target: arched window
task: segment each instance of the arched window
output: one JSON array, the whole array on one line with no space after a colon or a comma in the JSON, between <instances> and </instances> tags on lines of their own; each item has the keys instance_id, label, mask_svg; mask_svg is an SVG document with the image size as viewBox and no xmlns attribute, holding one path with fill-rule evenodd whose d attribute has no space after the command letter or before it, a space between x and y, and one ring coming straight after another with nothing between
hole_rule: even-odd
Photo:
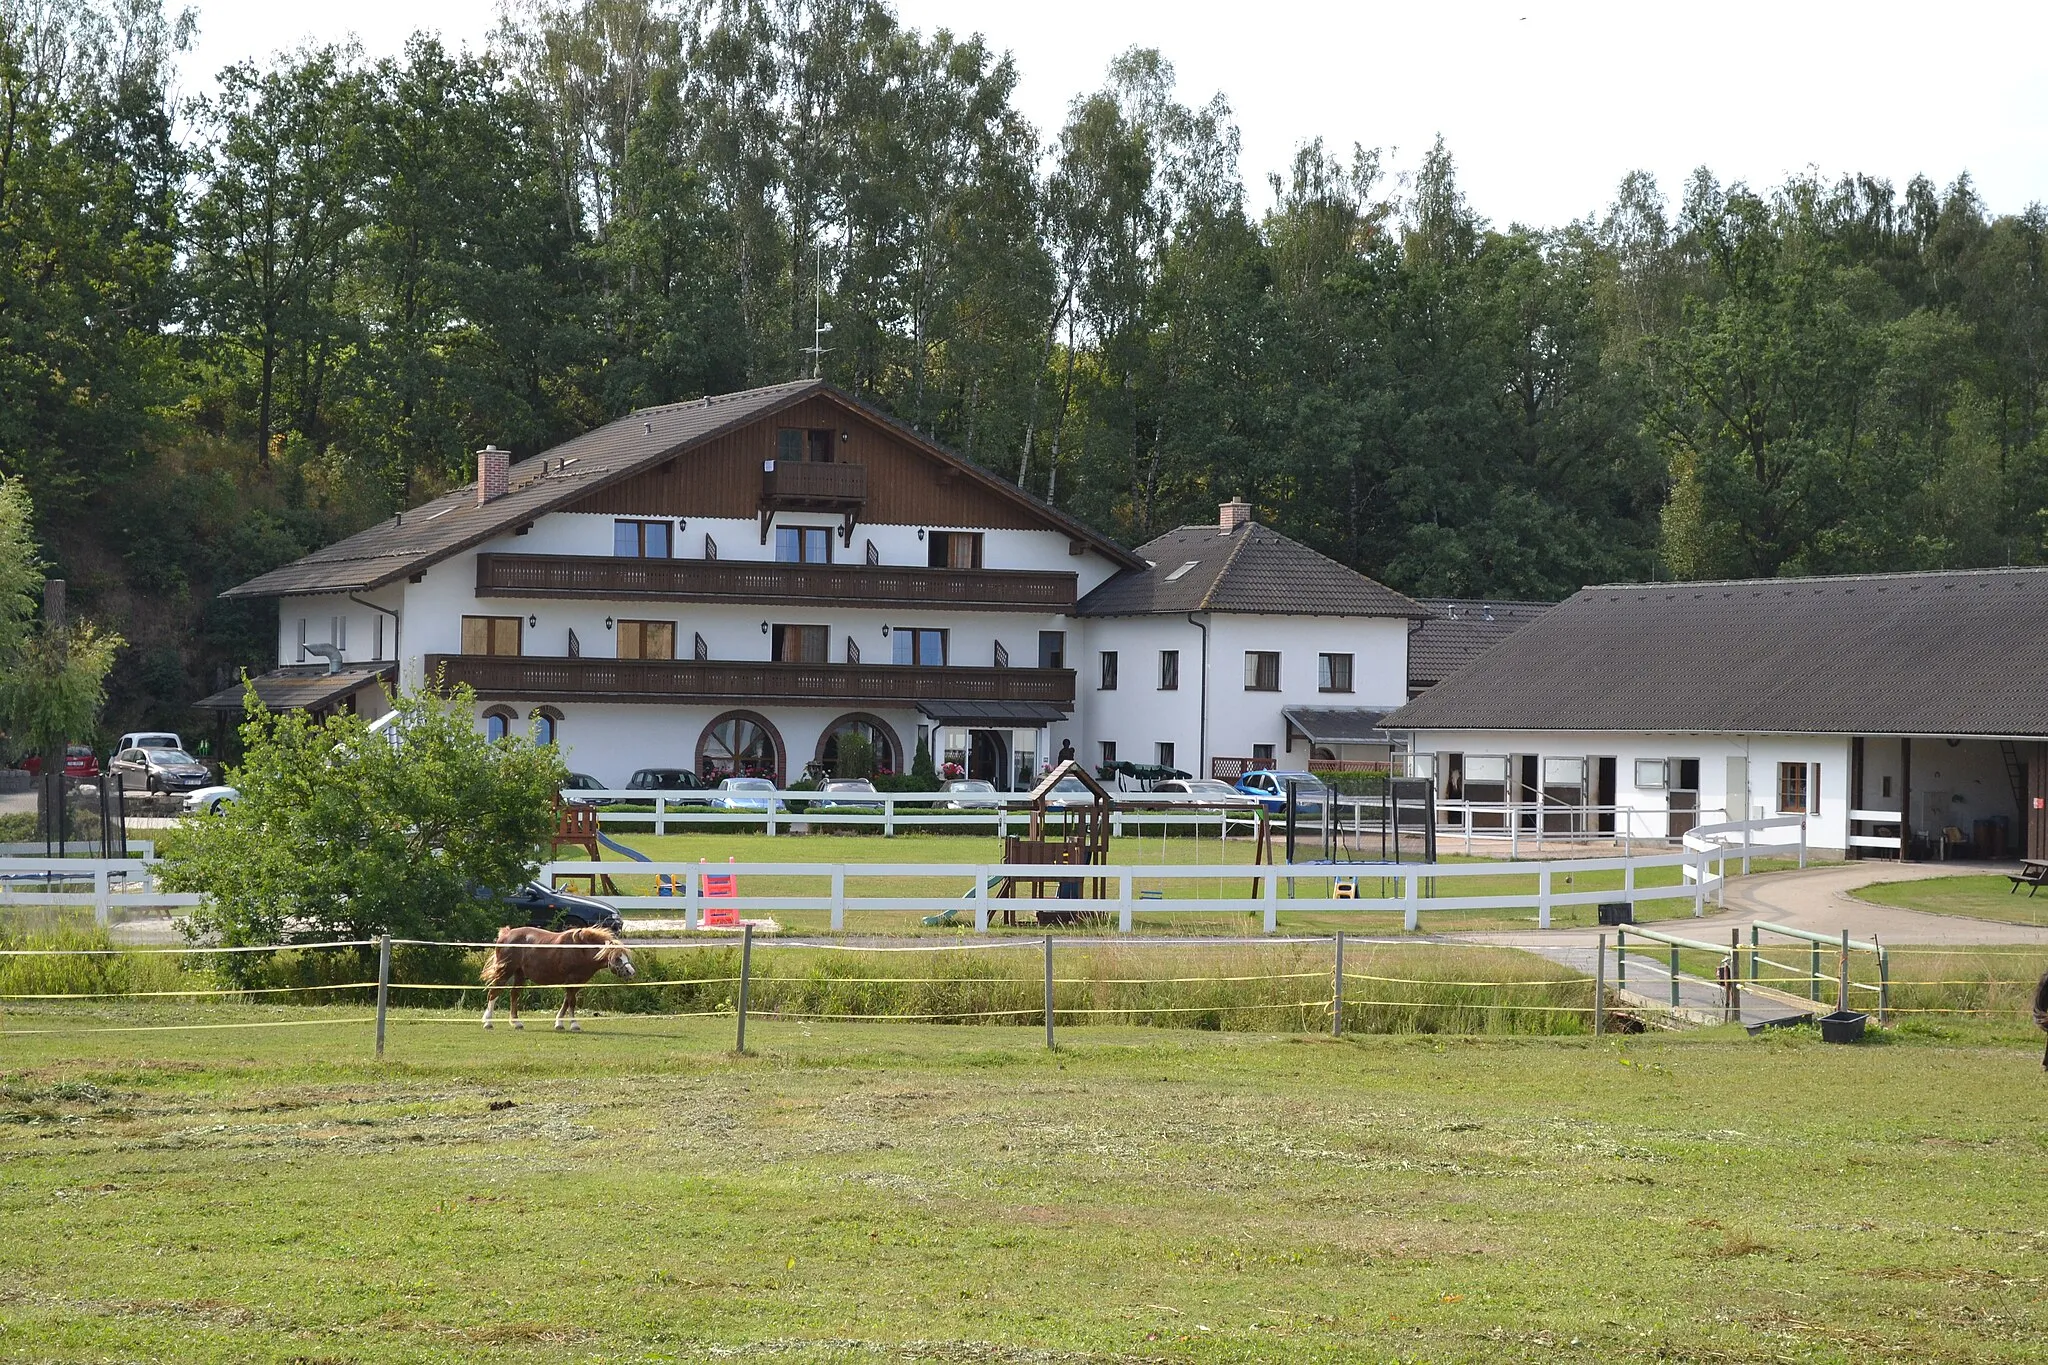
<instances>
[{"instance_id":1,"label":"arched window","mask_svg":"<svg viewBox=\"0 0 2048 1365\"><path fill-rule=\"evenodd\" d=\"M559 725L563 714L549 705L535 708L531 715L531 731L534 742L539 745L560 744Z\"/></svg>"},{"instance_id":2,"label":"arched window","mask_svg":"<svg viewBox=\"0 0 2048 1365\"><path fill-rule=\"evenodd\" d=\"M838 776L838 740L840 735L852 733L864 736L873 748L877 774L906 772L906 760L899 740L892 727L878 717L864 713L851 713L840 717L827 726L820 738L817 754L818 761L828 773Z\"/></svg>"},{"instance_id":3,"label":"arched window","mask_svg":"<svg viewBox=\"0 0 2048 1365\"><path fill-rule=\"evenodd\" d=\"M780 736L766 718L754 712L736 711L717 717L702 733L696 752L699 775L712 782L731 776L760 776L779 780L782 769L782 746Z\"/></svg>"},{"instance_id":4,"label":"arched window","mask_svg":"<svg viewBox=\"0 0 2048 1365\"><path fill-rule=\"evenodd\" d=\"M516 714L508 708L500 706L491 708L485 712L482 719L487 740L494 741L504 739L509 735L516 720Z\"/></svg>"}]
</instances>

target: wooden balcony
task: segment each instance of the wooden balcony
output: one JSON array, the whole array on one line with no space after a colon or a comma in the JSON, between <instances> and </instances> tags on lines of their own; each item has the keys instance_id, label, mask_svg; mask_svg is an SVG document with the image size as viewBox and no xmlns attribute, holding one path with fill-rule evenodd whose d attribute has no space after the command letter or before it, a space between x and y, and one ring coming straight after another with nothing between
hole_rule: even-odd
<instances>
[{"instance_id":1,"label":"wooden balcony","mask_svg":"<svg viewBox=\"0 0 2048 1365\"><path fill-rule=\"evenodd\" d=\"M852 564L805 564L734 560L688 560L484 553L477 558L477 596L603 600L825 605L891 608L939 608L1057 613L1070 613L1078 596L1075 573L979 569L950 569Z\"/></svg>"},{"instance_id":2,"label":"wooden balcony","mask_svg":"<svg viewBox=\"0 0 2048 1365\"><path fill-rule=\"evenodd\" d=\"M895 665L666 660L600 660L584 658L432 654L424 660L428 676L442 675L448 683L467 683L483 699L644 703L767 704L818 706L882 706L931 701L1038 702L1071 709L1076 694L1073 670L957 667L927 668Z\"/></svg>"}]
</instances>

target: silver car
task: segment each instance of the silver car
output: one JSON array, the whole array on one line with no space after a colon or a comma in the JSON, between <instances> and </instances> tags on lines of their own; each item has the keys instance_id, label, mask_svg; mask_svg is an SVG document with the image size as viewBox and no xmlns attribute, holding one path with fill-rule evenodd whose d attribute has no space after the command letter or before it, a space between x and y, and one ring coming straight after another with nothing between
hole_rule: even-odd
<instances>
[{"instance_id":1,"label":"silver car","mask_svg":"<svg viewBox=\"0 0 2048 1365\"><path fill-rule=\"evenodd\" d=\"M117 752L108 762L109 775L119 775L128 783L140 782L147 792L188 792L212 784L212 775L206 766L178 749L134 747Z\"/></svg>"},{"instance_id":2,"label":"silver car","mask_svg":"<svg viewBox=\"0 0 2048 1365\"><path fill-rule=\"evenodd\" d=\"M946 803L946 808L954 811L989 809L999 806L1000 801L991 782L979 779L956 779L944 783L941 790L951 798Z\"/></svg>"}]
</instances>

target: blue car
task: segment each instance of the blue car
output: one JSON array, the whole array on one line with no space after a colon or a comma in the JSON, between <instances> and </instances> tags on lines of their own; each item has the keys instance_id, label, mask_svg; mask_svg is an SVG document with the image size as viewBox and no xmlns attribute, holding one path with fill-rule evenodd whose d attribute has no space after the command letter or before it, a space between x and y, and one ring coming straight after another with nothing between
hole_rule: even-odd
<instances>
[{"instance_id":1,"label":"blue car","mask_svg":"<svg viewBox=\"0 0 2048 1365\"><path fill-rule=\"evenodd\" d=\"M1288 785L1292 782L1301 784L1297 799L1297 812L1317 815L1321 812L1323 784L1319 778L1306 771L1282 770L1260 770L1244 774L1235 786L1237 790L1258 800L1269 812L1284 813L1286 809Z\"/></svg>"}]
</instances>

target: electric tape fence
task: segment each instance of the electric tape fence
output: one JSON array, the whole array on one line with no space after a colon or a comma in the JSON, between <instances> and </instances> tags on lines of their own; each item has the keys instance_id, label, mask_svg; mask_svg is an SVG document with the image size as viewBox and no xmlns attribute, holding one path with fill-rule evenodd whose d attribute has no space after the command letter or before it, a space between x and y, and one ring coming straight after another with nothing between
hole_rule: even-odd
<instances>
[{"instance_id":1,"label":"electric tape fence","mask_svg":"<svg viewBox=\"0 0 2048 1365\"><path fill-rule=\"evenodd\" d=\"M609 1032L646 1034L639 1024L728 1018L743 1052L747 1021L1044 1026L1050 1044L1056 1027L1125 1024L1275 1032L1596 1033L1614 1017L1658 1015L1656 1002L1607 993L1606 954L1588 971L1591 950L1550 943L1480 943L1335 935L1278 939L1042 938L954 943L861 944L756 939L750 925L739 936L626 945L637 966L631 980L600 973L582 986ZM494 988L477 975L498 944L476 941L342 939L273 945L0 949L0 1037L375 1025L380 1056L389 1024L477 1024L477 1008ZM1892 978L1887 1014L2024 1019L2031 1004L2034 976L1955 973ZM1815 979L1791 965L1761 957L1738 983L1793 995ZM2041 961L2040 948L1891 949L1908 958ZM521 986L529 1007L540 1009L564 999L562 986ZM1180 956L1158 973L1132 968L1133 961L1166 949ZM889 973L881 965L904 952L926 957L923 969ZM164 1008L209 1005L213 1010L162 1022ZM267 1012L264 1018L221 1018L225 1010Z\"/></svg>"}]
</instances>

